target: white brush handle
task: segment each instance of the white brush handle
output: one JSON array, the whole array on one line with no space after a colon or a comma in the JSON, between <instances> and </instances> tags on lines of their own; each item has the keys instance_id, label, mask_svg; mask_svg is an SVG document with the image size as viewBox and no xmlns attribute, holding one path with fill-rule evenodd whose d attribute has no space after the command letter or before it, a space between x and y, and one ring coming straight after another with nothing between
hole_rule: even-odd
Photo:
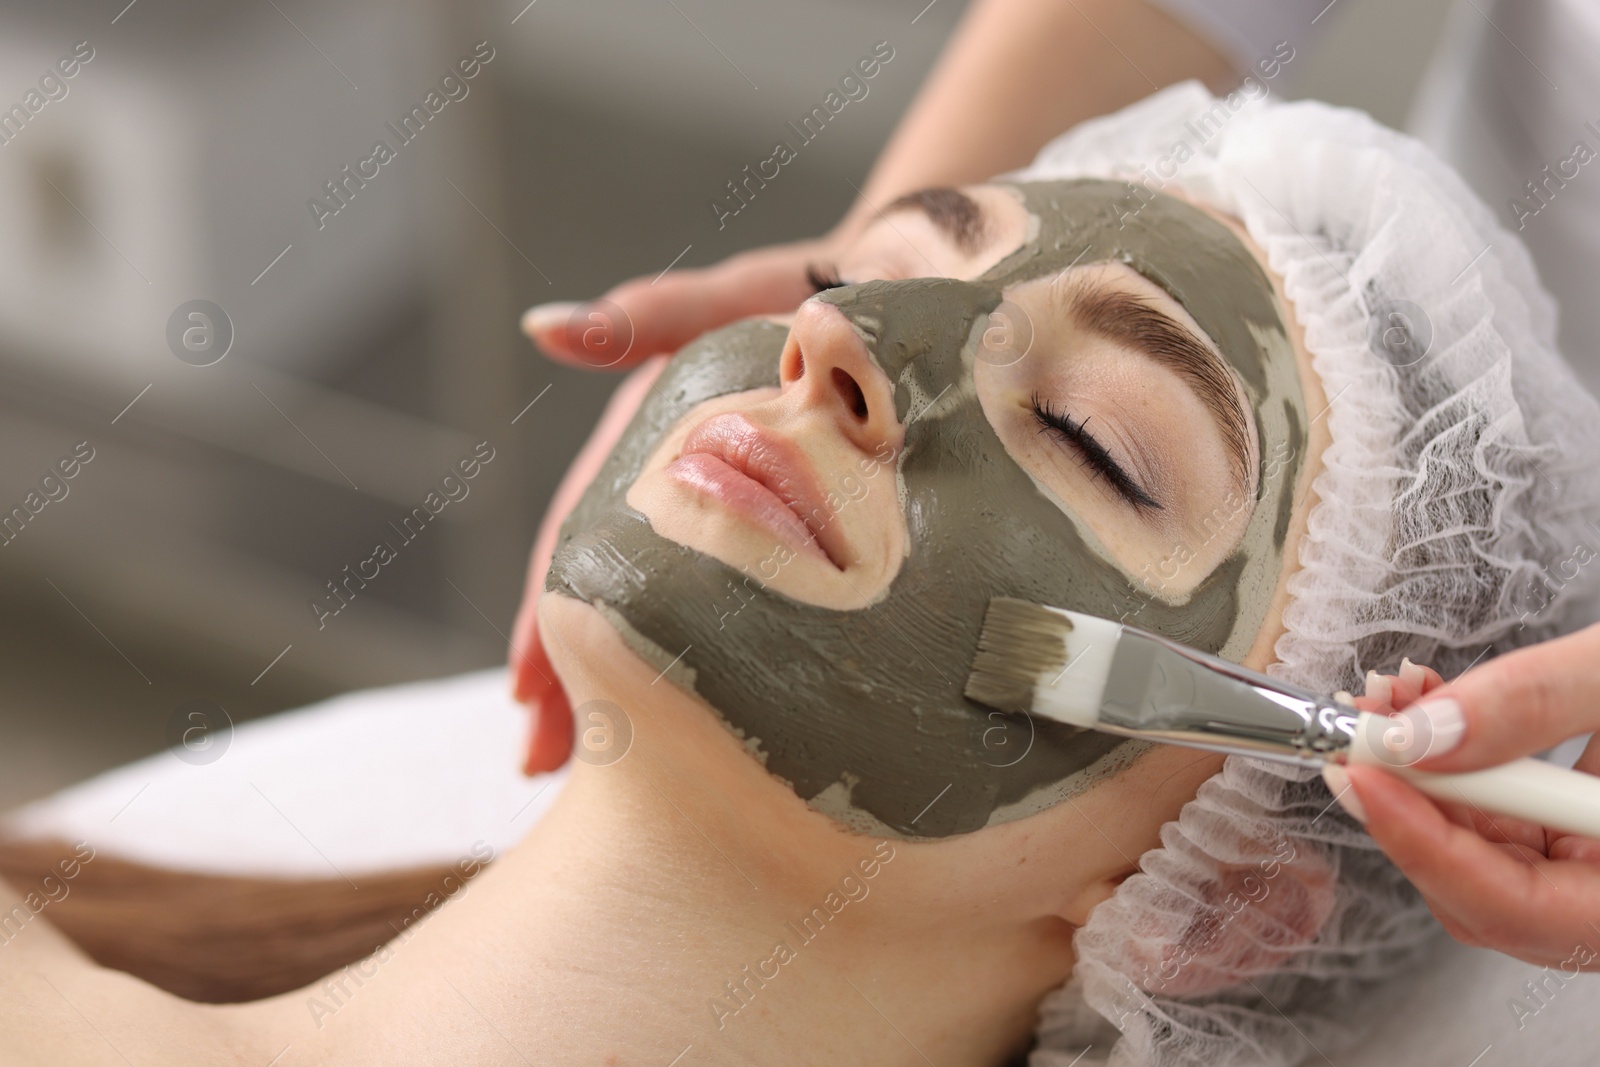
<instances>
[{"instance_id":1,"label":"white brush handle","mask_svg":"<svg viewBox=\"0 0 1600 1067\"><path fill-rule=\"evenodd\" d=\"M1476 806L1486 812L1527 820L1540 825L1588 837L1600 838L1600 777L1561 767L1533 758L1522 758L1479 771L1459 773L1435 773L1392 765L1358 742L1351 747L1350 762L1384 766L1422 791L1439 799ZM1358 731L1358 736L1372 737L1376 732Z\"/></svg>"}]
</instances>

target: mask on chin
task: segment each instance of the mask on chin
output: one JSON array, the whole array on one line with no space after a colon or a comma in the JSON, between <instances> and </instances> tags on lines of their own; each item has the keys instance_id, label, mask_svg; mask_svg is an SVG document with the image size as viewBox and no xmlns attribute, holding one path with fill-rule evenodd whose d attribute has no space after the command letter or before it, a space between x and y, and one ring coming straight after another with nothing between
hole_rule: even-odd
<instances>
[{"instance_id":1,"label":"mask on chin","mask_svg":"<svg viewBox=\"0 0 1600 1067\"><path fill-rule=\"evenodd\" d=\"M702 698L765 766L815 808L860 832L933 839L1032 814L1126 767L1147 745L1026 716L1005 716L962 696L988 600L1005 595L1121 620L1232 659L1243 657L1265 618L1279 572L1307 424L1297 367L1268 279L1231 231L1196 208L1163 194L1135 201L1121 182L1077 181L1018 186L1039 230L1025 246L976 281L918 279L847 286L820 295L847 315L891 383L906 442L894 464L870 476L873 493L893 476L910 532L908 555L884 594L852 611L806 605L762 586L760 577L663 538L623 499L657 444L683 413L714 397L779 384L778 363L788 330L766 322L743 323L706 335L674 357L562 531L545 588L596 605L635 651L680 687ZM984 334L1006 288L1083 263L1122 261L1166 290L1186 308L1239 372L1255 414L1262 456L1292 457L1260 490L1240 547L1178 605L1158 600L1109 560L1083 528L1008 455L980 407L972 376Z\"/></svg>"}]
</instances>

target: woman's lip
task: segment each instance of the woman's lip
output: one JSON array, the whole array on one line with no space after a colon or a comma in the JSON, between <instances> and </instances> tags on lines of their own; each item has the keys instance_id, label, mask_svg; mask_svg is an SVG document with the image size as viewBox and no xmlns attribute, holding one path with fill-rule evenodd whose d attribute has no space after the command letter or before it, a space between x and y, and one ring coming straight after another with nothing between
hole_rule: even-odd
<instances>
[{"instance_id":1,"label":"woman's lip","mask_svg":"<svg viewBox=\"0 0 1600 1067\"><path fill-rule=\"evenodd\" d=\"M768 488L710 452L682 455L664 468L669 475L728 506L731 510L774 534L785 543L827 559L827 555L808 528L788 505Z\"/></svg>"},{"instance_id":2,"label":"woman's lip","mask_svg":"<svg viewBox=\"0 0 1600 1067\"><path fill-rule=\"evenodd\" d=\"M844 570L851 553L804 452L792 442L761 427L739 413L725 413L706 420L693 429L684 440L678 462L702 455L718 459L722 465L765 492L765 503L775 502L805 531L805 543L816 547L837 569ZM781 522L790 533L796 532L780 515L769 515L770 522ZM758 498L739 496L752 506ZM712 468L702 466L695 469L700 473ZM727 500L738 507L735 497Z\"/></svg>"}]
</instances>

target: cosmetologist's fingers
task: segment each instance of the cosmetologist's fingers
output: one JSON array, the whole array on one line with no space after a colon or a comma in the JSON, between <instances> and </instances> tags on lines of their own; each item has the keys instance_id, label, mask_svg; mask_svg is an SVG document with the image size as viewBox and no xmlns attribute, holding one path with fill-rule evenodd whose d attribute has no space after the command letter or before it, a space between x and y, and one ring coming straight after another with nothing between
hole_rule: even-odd
<instances>
[{"instance_id":1,"label":"cosmetologist's fingers","mask_svg":"<svg viewBox=\"0 0 1600 1067\"><path fill-rule=\"evenodd\" d=\"M558 683L530 703L530 730L523 771L528 776L557 770L566 763L571 754L575 729L571 707L564 690Z\"/></svg>"},{"instance_id":2,"label":"cosmetologist's fingers","mask_svg":"<svg viewBox=\"0 0 1600 1067\"><path fill-rule=\"evenodd\" d=\"M542 351L557 361L598 369L631 367L654 355L672 352L706 332L746 317L794 310L815 291L805 276L808 265L828 259L832 245L822 239L768 247L740 254L707 268L670 271L658 276L636 278L617 286L593 302L540 304L524 314L521 328Z\"/></svg>"},{"instance_id":3,"label":"cosmetologist's fingers","mask_svg":"<svg viewBox=\"0 0 1600 1067\"><path fill-rule=\"evenodd\" d=\"M1431 668L1415 664L1404 658L1396 674L1386 674L1370 669L1365 678L1363 695L1356 699L1356 706L1363 711L1388 713L1407 705L1443 683L1442 675Z\"/></svg>"},{"instance_id":4,"label":"cosmetologist's fingers","mask_svg":"<svg viewBox=\"0 0 1600 1067\"><path fill-rule=\"evenodd\" d=\"M1391 684L1391 696L1393 707L1400 708L1412 703L1421 697L1429 681L1430 672L1434 678L1438 677L1437 672L1433 672L1405 658L1401 663L1397 673L1393 678Z\"/></svg>"},{"instance_id":5,"label":"cosmetologist's fingers","mask_svg":"<svg viewBox=\"0 0 1600 1067\"><path fill-rule=\"evenodd\" d=\"M1600 732L1591 737L1582 752L1573 764L1573 769L1592 775L1600 775Z\"/></svg>"},{"instance_id":6,"label":"cosmetologist's fingers","mask_svg":"<svg viewBox=\"0 0 1600 1067\"><path fill-rule=\"evenodd\" d=\"M523 599L515 622L508 656L515 699L529 706L531 724L524 771L529 775L558 769L570 756L574 733L570 703L539 636L537 610L560 528L600 469L668 361L662 358L646 363L617 387L594 431L560 483L542 522L532 550Z\"/></svg>"},{"instance_id":7,"label":"cosmetologist's fingers","mask_svg":"<svg viewBox=\"0 0 1600 1067\"><path fill-rule=\"evenodd\" d=\"M1460 939L1490 947L1531 963L1556 966L1572 960L1575 944L1600 945L1600 929L1589 922L1600 913L1600 865L1572 862L1552 862L1526 848L1493 843L1445 818L1428 798L1386 770L1371 765L1345 768L1370 835L1425 897L1436 914L1469 935ZM1600 959L1593 955L1575 965L1587 970L1600 969Z\"/></svg>"},{"instance_id":8,"label":"cosmetologist's fingers","mask_svg":"<svg viewBox=\"0 0 1600 1067\"><path fill-rule=\"evenodd\" d=\"M1562 741L1600 728L1600 623L1570 635L1517 650L1484 663L1434 690L1400 714L1417 719L1418 736L1430 738L1427 754L1416 766L1438 772L1480 769L1547 749Z\"/></svg>"},{"instance_id":9,"label":"cosmetologist's fingers","mask_svg":"<svg viewBox=\"0 0 1600 1067\"><path fill-rule=\"evenodd\" d=\"M560 528L592 481L668 361L663 357L641 367L617 387L595 428L563 478L542 520L531 554L523 596L513 630L508 662L512 673L515 699L528 704L556 682L542 648L538 647L537 608Z\"/></svg>"}]
</instances>

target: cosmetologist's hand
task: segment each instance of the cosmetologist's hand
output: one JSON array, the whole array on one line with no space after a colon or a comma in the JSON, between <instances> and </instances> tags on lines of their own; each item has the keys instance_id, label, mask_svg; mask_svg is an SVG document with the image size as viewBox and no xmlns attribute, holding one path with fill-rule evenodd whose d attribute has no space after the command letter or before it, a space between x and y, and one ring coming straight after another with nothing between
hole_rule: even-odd
<instances>
[{"instance_id":1,"label":"cosmetologist's hand","mask_svg":"<svg viewBox=\"0 0 1600 1067\"><path fill-rule=\"evenodd\" d=\"M1380 766L1358 765L1328 774L1330 786L1423 896L1446 929L1465 944L1492 948L1527 962L1559 968L1565 972L1600 971L1600 841L1429 798ZM1600 729L1600 624L1556 640L1518 650L1485 663L1446 684L1434 672L1407 664L1397 679L1369 679L1368 697L1357 701L1366 710L1400 709L1419 737L1428 738L1426 753L1413 766L1440 773L1478 770L1544 750L1570 738ZM1574 768L1585 773L1600 774L1600 739L1591 739Z\"/></svg>"},{"instance_id":2,"label":"cosmetologist's hand","mask_svg":"<svg viewBox=\"0 0 1600 1067\"><path fill-rule=\"evenodd\" d=\"M618 388L596 428L563 479L542 522L531 555L524 596L512 636L510 656L515 698L529 706L533 725L524 769L529 775L560 768L571 753L573 727L570 704L552 668L538 634L537 607L560 528L622 434L671 353L703 333L746 317L793 311L816 290L807 273L811 267L830 265L861 225L861 219L849 215L828 236L742 252L710 267L669 271L655 278L632 278L592 302L537 305L523 314L522 329L541 350L560 362L597 369L642 367Z\"/></svg>"},{"instance_id":3,"label":"cosmetologist's hand","mask_svg":"<svg viewBox=\"0 0 1600 1067\"><path fill-rule=\"evenodd\" d=\"M590 303L551 303L532 307L523 315L522 329L541 350L557 361L593 368L629 368L656 354L670 354L703 333L747 317L793 311L815 291L807 276L808 266L832 263L847 238L844 226L828 237L760 248L740 253L709 267L669 271L657 277L641 277L622 283Z\"/></svg>"},{"instance_id":4,"label":"cosmetologist's hand","mask_svg":"<svg viewBox=\"0 0 1600 1067\"><path fill-rule=\"evenodd\" d=\"M1024 165L1049 138L1089 117L1115 110L1146 96L1156 76L1164 86L1195 76L1224 93L1240 73L1204 36L1155 5L1117 0L1084 0L1066 5L1020 0L974 0L954 37L842 221L825 237L746 251L712 266L632 279L587 304L545 304L530 309L521 320L524 332L551 358L580 366L623 369L676 350L702 333L742 318L793 311L814 292L806 268L832 266L855 236L877 216L877 206L918 188L969 184ZM559 526L595 473L643 396L644 386L625 400L626 385L563 482L550 508L533 551L525 596L511 644L517 696L534 709L534 730L527 765L530 774L565 763L572 740L570 709L538 640L535 609ZM1111 39L1123 63L1102 63ZM1258 64L1263 79L1276 75Z\"/></svg>"},{"instance_id":5,"label":"cosmetologist's hand","mask_svg":"<svg viewBox=\"0 0 1600 1067\"><path fill-rule=\"evenodd\" d=\"M827 237L743 252L708 268L670 271L654 279L637 278L619 285L594 302L538 305L525 313L521 324L529 339L558 361L598 369L643 366L617 389L598 424L558 487L535 540L509 655L516 699L528 705L533 723L524 768L528 775L555 770L568 760L573 738L572 710L537 633L537 607L560 528L610 452L666 363L665 356L703 333L742 318L793 310L814 292L807 268L831 263L853 229L849 219Z\"/></svg>"},{"instance_id":6,"label":"cosmetologist's hand","mask_svg":"<svg viewBox=\"0 0 1600 1067\"><path fill-rule=\"evenodd\" d=\"M531 733L523 771L529 775L556 770L569 759L574 730L571 706L549 660L538 633L537 608L560 528L596 475L667 362L665 356L647 362L624 381L612 396L598 423L561 482L542 521L532 551L524 592L513 631L509 659L515 699L530 707Z\"/></svg>"}]
</instances>

